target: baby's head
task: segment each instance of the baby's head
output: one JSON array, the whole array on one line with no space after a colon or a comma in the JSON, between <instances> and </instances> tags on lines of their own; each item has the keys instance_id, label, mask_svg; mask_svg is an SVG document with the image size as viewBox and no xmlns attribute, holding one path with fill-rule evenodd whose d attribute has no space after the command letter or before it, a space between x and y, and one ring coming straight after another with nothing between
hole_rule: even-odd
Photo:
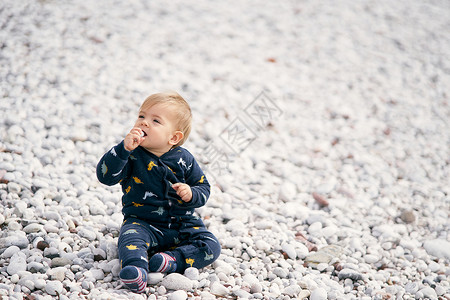
<instances>
[{"instance_id":1,"label":"baby's head","mask_svg":"<svg viewBox=\"0 0 450 300\"><path fill-rule=\"evenodd\" d=\"M191 129L191 124L192 116L190 107L186 100L177 93L175 92L164 92L162 93L158 93L151 95L145 99L140 108L140 111L148 109L156 104L166 106L173 114L173 118L172 118L175 122L174 126L176 130L182 131L183 136L179 142L175 146L181 146L187 139L190 133Z\"/></svg>"}]
</instances>

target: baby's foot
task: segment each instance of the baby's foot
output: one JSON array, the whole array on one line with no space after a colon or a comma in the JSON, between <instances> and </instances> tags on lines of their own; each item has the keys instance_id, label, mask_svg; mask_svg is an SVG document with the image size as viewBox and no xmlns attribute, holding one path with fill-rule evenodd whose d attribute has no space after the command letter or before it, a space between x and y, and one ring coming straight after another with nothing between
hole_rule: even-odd
<instances>
[{"instance_id":1,"label":"baby's foot","mask_svg":"<svg viewBox=\"0 0 450 300\"><path fill-rule=\"evenodd\" d=\"M147 271L144 269L134 266L127 266L123 268L119 274L119 276L122 282L132 291L138 293L142 293L145 289L147 285Z\"/></svg>"},{"instance_id":2,"label":"baby's foot","mask_svg":"<svg viewBox=\"0 0 450 300\"><path fill-rule=\"evenodd\" d=\"M149 264L149 271L152 272L171 273L176 271L177 266L176 259L172 256L165 252L161 252L156 254L150 259Z\"/></svg>"}]
</instances>

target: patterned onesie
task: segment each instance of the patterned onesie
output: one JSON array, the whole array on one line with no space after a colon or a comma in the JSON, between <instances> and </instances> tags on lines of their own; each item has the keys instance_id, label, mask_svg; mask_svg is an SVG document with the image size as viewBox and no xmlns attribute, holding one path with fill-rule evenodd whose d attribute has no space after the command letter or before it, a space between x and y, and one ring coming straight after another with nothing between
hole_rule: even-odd
<instances>
[{"instance_id":1,"label":"patterned onesie","mask_svg":"<svg viewBox=\"0 0 450 300\"><path fill-rule=\"evenodd\" d=\"M123 193L122 201L124 218L118 242L119 256L122 267L129 265L140 267L148 271L148 257L158 252L170 250L178 262L176 272L182 273L187 267L203 268L217 259L220 254L221 248L217 238L206 229L201 219L194 215L195 208L205 205L210 193L210 186L204 174L192 155L189 151L181 147L174 148L159 157L147 151L141 146L130 152L125 150L123 140L103 156L97 166L97 176L99 181L107 185L121 184ZM188 202L183 202L170 185L178 182L185 183L191 187L192 193L192 200Z\"/></svg>"}]
</instances>

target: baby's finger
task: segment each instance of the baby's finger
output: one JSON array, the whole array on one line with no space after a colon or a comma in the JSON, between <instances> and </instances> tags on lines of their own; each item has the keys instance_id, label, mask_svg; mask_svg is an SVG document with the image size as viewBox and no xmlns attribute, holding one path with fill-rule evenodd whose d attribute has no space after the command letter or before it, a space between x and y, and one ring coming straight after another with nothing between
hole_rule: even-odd
<instances>
[{"instance_id":1,"label":"baby's finger","mask_svg":"<svg viewBox=\"0 0 450 300\"><path fill-rule=\"evenodd\" d=\"M177 193L179 197L180 196L182 198L186 196L188 192L187 191L186 189L181 189L183 190L179 190Z\"/></svg>"},{"instance_id":2,"label":"baby's finger","mask_svg":"<svg viewBox=\"0 0 450 300\"><path fill-rule=\"evenodd\" d=\"M134 129L133 127L130 131L131 134L139 134L139 128L134 127Z\"/></svg>"},{"instance_id":3,"label":"baby's finger","mask_svg":"<svg viewBox=\"0 0 450 300\"><path fill-rule=\"evenodd\" d=\"M172 188L178 191L178 190L182 185L182 183L174 183L176 184L172 184Z\"/></svg>"}]
</instances>

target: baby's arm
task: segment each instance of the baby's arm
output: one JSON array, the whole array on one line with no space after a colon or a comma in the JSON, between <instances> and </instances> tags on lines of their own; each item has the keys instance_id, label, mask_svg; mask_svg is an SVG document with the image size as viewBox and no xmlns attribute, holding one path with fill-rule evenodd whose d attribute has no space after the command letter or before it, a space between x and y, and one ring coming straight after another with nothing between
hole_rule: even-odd
<instances>
[{"instance_id":1,"label":"baby's arm","mask_svg":"<svg viewBox=\"0 0 450 300\"><path fill-rule=\"evenodd\" d=\"M126 170L128 159L130 153L124 147L124 141L115 146L109 151L103 155L97 166L96 172L98 180L102 183L108 185L113 185L118 183L122 179L126 176Z\"/></svg>"},{"instance_id":2,"label":"baby's arm","mask_svg":"<svg viewBox=\"0 0 450 300\"><path fill-rule=\"evenodd\" d=\"M205 205L209 197L210 193L210 186L202 170L193 157L191 159L192 165L190 170L188 174L186 174L186 183L178 183L174 184L174 188L177 192L178 196L185 202L181 206L188 208L197 208ZM185 197L183 200L183 195Z\"/></svg>"}]
</instances>

